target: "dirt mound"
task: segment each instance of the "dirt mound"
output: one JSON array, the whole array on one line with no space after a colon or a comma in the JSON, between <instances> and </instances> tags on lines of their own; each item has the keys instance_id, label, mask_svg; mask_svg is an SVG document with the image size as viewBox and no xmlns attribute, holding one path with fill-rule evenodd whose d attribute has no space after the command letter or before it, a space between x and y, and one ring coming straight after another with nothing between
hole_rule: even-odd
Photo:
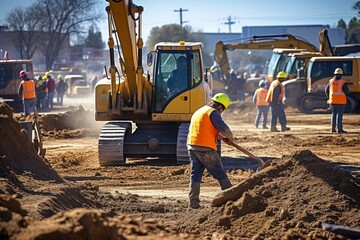
<instances>
[{"instance_id":1,"label":"dirt mound","mask_svg":"<svg viewBox=\"0 0 360 240\"><path fill-rule=\"evenodd\" d=\"M75 138L87 136L91 136L98 135L99 131L99 123L95 122L94 112L84 109L81 105L77 108L64 113L52 114L47 114L40 117L40 123L43 130L43 136L48 136L56 138Z\"/></svg>"},{"instance_id":2,"label":"dirt mound","mask_svg":"<svg viewBox=\"0 0 360 240\"><path fill-rule=\"evenodd\" d=\"M25 131L22 130L18 122L14 120L11 108L8 105L0 103L0 160L0 177L6 177L13 172L19 175L27 173L32 174L35 178L45 180L52 180L61 181L60 177L49 164L47 160L38 156L32 142L30 142Z\"/></svg>"},{"instance_id":3,"label":"dirt mound","mask_svg":"<svg viewBox=\"0 0 360 240\"><path fill-rule=\"evenodd\" d=\"M196 232L207 231L224 237L245 238L273 238L278 239L285 237L293 239L293 237L328 239L332 234L321 230L321 222L325 222L353 227L358 227L360 222L360 211L359 207L360 199L360 183L348 173L336 166L319 158L310 151L305 150L275 161L271 165L231 188L215 196L212 204L219 207L201 210L191 219L180 219L177 231Z\"/></svg>"}]
</instances>

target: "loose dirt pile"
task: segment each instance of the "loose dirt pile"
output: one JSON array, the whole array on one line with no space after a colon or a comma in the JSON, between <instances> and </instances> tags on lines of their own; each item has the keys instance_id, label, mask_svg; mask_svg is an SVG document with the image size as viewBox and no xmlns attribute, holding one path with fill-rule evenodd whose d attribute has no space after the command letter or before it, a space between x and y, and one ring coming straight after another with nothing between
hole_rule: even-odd
<instances>
[{"instance_id":1,"label":"loose dirt pile","mask_svg":"<svg viewBox=\"0 0 360 240\"><path fill-rule=\"evenodd\" d=\"M205 207L198 210L187 209L187 201L170 195L156 198L136 195L119 193L125 185L136 189L140 183L143 191L152 191L154 186L159 186L155 190L173 191L187 188L189 175L189 165L173 166L157 165L149 162L133 162L125 166L109 168L100 168L95 151L88 145L81 149L70 148L68 152L52 151L50 160L38 157L32 145L17 122L13 118L11 110L5 105L0 105L0 239L250 239L340 239L336 235L321 230L321 223L325 222L358 228L360 224L360 181L341 169L321 159L308 150L293 153L272 162L270 166L246 178L252 170L246 170L246 175L239 169L227 171L230 177L242 181L230 189L217 195L210 206L205 201ZM64 113L44 115L40 117L46 138L55 142L51 148L56 149L59 142L74 146L85 139L66 139L87 136L73 132L82 132L83 128L94 129L94 114L81 108ZM294 147L295 143L307 147L309 143L335 146L352 145L355 149L359 143L358 138L325 135L308 142L302 140L303 135L266 135L261 133L253 137L254 132L249 132L246 136L242 136L246 131L242 130L238 140L256 142L251 151L258 149L260 140L276 145L276 139L280 138ZM229 109L233 115L244 114L232 121L245 120L252 122L255 114L254 107L250 102L238 104L239 108ZM218 189L214 180L205 172L202 188ZM53 168L60 170L58 174ZM277 145L284 149L284 145Z\"/></svg>"},{"instance_id":2,"label":"loose dirt pile","mask_svg":"<svg viewBox=\"0 0 360 240\"><path fill-rule=\"evenodd\" d=\"M153 238L165 237L169 239L190 239L187 235L181 235L169 233L165 229L163 222L153 219L133 218L120 215L114 217L113 207L120 204L122 211L126 213L127 204L135 202L135 206L143 204L131 195L124 195L118 194L116 200L109 194L100 193L98 187L90 185L77 185L68 182L60 177L45 158L38 157L25 132L21 129L19 124L14 118L10 107L5 104L0 104L0 111L0 239L78 239L130 239L139 236L153 236ZM133 211L137 211L133 206L129 208ZM107 211L94 210L102 208ZM48 125L49 121L45 120Z\"/></svg>"},{"instance_id":3,"label":"loose dirt pile","mask_svg":"<svg viewBox=\"0 0 360 240\"><path fill-rule=\"evenodd\" d=\"M94 112L85 110L81 105L79 107L64 113L54 114L47 114L40 117L40 123L43 130L43 135L45 136L57 138L75 138L87 136L93 136L99 134L99 124L95 120L95 116Z\"/></svg>"},{"instance_id":4,"label":"loose dirt pile","mask_svg":"<svg viewBox=\"0 0 360 240\"><path fill-rule=\"evenodd\" d=\"M61 181L60 176L52 169L47 160L38 156L32 143L28 139L27 133L21 129L19 123L14 120L12 110L8 105L0 103L0 159L1 157L0 166L0 177L6 177L14 173L18 175L31 174L34 178L44 180L50 180Z\"/></svg>"},{"instance_id":5,"label":"loose dirt pile","mask_svg":"<svg viewBox=\"0 0 360 240\"><path fill-rule=\"evenodd\" d=\"M270 166L264 169L230 189L216 195L212 202L212 206L221 206L216 208L204 209L198 212L193 212L191 217L180 219L178 227L174 228L178 231L185 232L199 233L205 231L217 236L221 236L225 239L258 239L271 238L278 239L282 238L287 239L328 239L333 235L320 229L323 222L355 227L360 226L360 181L356 179L335 165L321 159L309 151L302 151L272 162Z\"/></svg>"}]
</instances>

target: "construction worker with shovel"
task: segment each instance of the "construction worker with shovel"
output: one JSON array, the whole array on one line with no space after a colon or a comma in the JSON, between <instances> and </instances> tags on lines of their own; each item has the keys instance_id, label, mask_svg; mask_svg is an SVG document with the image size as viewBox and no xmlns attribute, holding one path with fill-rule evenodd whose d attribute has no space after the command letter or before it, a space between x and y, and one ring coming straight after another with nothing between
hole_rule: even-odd
<instances>
[{"instance_id":1,"label":"construction worker with shovel","mask_svg":"<svg viewBox=\"0 0 360 240\"><path fill-rule=\"evenodd\" d=\"M220 155L217 151L217 142L220 135L223 141L228 144L233 140L233 134L228 126L221 117L221 114L228 108L230 101L228 96L223 93L218 93L212 97L212 101L207 105L203 106L194 113L191 119L187 143L191 166L189 198L189 208L200 208L200 201L199 197L200 193L200 185L204 170L207 169L210 174L218 181L222 190L229 188L232 186L223 166Z\"/></svg>"}]
</instances>

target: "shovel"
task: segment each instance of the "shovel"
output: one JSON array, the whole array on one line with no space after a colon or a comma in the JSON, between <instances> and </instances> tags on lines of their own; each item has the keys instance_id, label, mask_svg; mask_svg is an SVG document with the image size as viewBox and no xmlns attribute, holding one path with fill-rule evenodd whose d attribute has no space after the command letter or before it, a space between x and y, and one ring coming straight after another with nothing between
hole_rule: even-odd
<instances>
[{"instance_id":1,"label":"shovel","mask_svg":"<svg viewBox=\"0 0 360 240\"><path fill-rule=\"evenodd\" d=\"M265 165L265 163L261 158L254 155L250 152L245 149L234 142L228 139L223 136L221 136L223 141L224 140L226 139L226 142L233 146L247 155L252 159L258 162L260 166L260 169L264 167Z\"/></svg>"}]
</instances>

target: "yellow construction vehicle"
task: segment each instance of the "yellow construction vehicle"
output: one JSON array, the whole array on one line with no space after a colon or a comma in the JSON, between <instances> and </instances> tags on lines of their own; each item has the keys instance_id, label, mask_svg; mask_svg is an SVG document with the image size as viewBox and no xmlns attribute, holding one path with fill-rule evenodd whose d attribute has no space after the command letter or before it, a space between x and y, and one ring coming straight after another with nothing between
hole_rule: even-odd
<instances>
[{"instance_id":1,"label":"yellow construction vehicle","mask_svg":"<svg viewBox=\"0 0 360 240\"><path fill-rule=\"evenodd\" d=\"M193 113L198 109L210 101L212 84L210 74L204 72L202 57L202 43L181 41L176 43L168 42L158 43L153 50L147 56L147 64L149 68L144 76L142 62L142 51L143 43L141 31L143 7L135 5L131 0L108 0L109 5L107 6L109 38L108 42L110 57L109 77L99 80L95 87L95 117L97 121L108 121L101 130L98 145L99 162L101 166L120 165L125 164L126 158L138 157L142 158L151 157L161 157L177 159L177 162L189 162L186 146L189 122ZM182 58L185 70L181 71L186 77L173 80L175 70ZM115 45L114 36L121 50L119 54L119 60L120 72L116 66L114 49ZM172 88L173 84L178 85L180 88Z\"/></svg>"},{"instance_id":2,"label":"yellow construction vehicle","mask_svg":"<svg viewBox=\"0 0 360 240\"><path fill-rule=\"evenodd\" d=\"M17 110L22 109L22 99L18 95L18 88L22 80L19 77L19 73L22 69L27 73L30 78L33 78L33 69L32 60L0 60L0 99L8 104L8 105Z\"/></svg>"},{"instance_id":3,"label":"yellow construction vehicle","mask_svg":"<svg viewBox=\"0 0 360 240\"><path fill-rule=\"evenodd\" d=\"M306 76L301 76L296 79L287 81L284 83L285 89L285 104L297 107L301 111L305 113L311 113L319 109L328 109L329 107L326 96L324 91L327 84L334 74L335 68L340 68L344 71L343 78L347 83L349 87L350 93L347 97L347 105L345 109L346 112L358 112L360 103L360 84L359 80L360 76L360 57L347 56L327 57L320 57L318 56L310 58L307 64L307 71ZM295 91L296 87L300 90Z\"/></svg>"},{"instance_id":4,"label":"yellow construction vehicle","mask_svg":"<svg viewBox=\"0 0 360 240\"><path fill-rule=\"evenodd\" d=\"M21 111L23 107L22 99L18 95L18 88L22 80L19 77L19 72L23 70L26 72L29 78L33 79L33 69L32 60L8 60L4 59L0 61L0 102L4 102L14 109L14 111ZM19 121L20 126L25 129L29 139L29 141L33 142L35 149L40 156L45 156L45 149L43 148L43 144L42 137L38 120L38 115L36 110L31 120Z\"/></svg>"},{"instance_id":5,"label":"yellow construction vehicle","mask_svg":"<svg viewBox=\"0 0 360 240\"><path fill-rule=\"evenodd\" d=\"M328 55L332 55L330 42L327 34L327 30L322 30L319 34L319 41L320 49L309 42L305 40L290 34L261 36L255 36L245 42L237 44L225 44L221 41L216 44L214 56L215 56L215 61L219 64L221 71L224 76L223 79L229 79L229 73L230 67L227 55L227 51L231 51L237 49L254 49L258 50L273 49L272 55L266 68L266 73L265 80L268 82L272 82L278 72L284 70L287 61L288 61L290 53L309 52L319 52L326 56ZM257 89L260 78L248 78L245 85L245 91L250 94L251 94Z\"/></svg>"},{"instance_id":6,"label":"yellow construction vehicle","mask_svg":"<svg viewBox=\"0 0 360 240\"><path fill-rule=\"evenodd\" d=\"M229 74L230 70L230 66L227 54L227 51L232 51L238 49L261 50L270 50L278 48L298 49L294 51L318 51L318 49L313 45L305 40L301 39L290 34L281 34L277 35L253 36L248 40L244 42L235 44L225 44L221 41L216 43L214 55L216 63L219 65L224 83L225 84L229 84L230 79ZM246 92L250 94L254 92L258 87L258 83L260 80L260 78L250 78L246 83L244 87ZM275 71L275 67L277 66L277 61L281 60L273 55L277 52L273 52L272 58L269 64L273 64L268 69L268 71Z\"/></svg>"}]
</instances>

